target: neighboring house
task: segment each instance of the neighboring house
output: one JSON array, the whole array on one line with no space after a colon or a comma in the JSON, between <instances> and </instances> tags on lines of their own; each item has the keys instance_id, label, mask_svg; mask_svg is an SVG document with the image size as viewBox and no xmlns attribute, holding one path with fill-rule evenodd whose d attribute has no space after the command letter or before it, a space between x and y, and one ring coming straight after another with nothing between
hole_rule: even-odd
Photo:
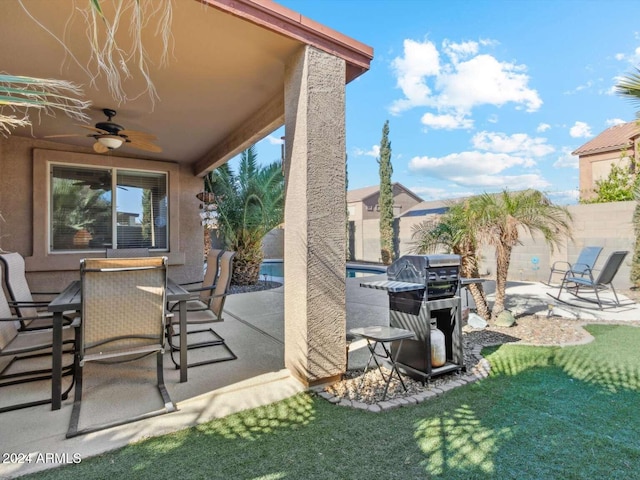
<instances>
[{"instance_id":1,"label":"neighboring house","mask_svg":"<svg viewBox=\"0 0 640 480\"><path fill-rule=\"evenodd\" d=\"M361 220L380 219L380 214L379 203L380 185L376 185L353 190L347 191L347 202L349 217L350 221ZM398 217L408 210L422 201L420 197L396 181L393 185L394 209L394 217Z\"/></svg>"},{"instance_id":2,"label":"neighboring house","mask_svg":"<svg viewBox=\"0 0 640 480\"><path fill-rule=\"evenodd\" d=\"M128 229L148 240L152 255L168 256L170 277L178 282L201 280L203 265L203 232L197 195L203 188L203 176L284 125L287 143L284 173L287 184L285 203L287 284L284 294L285 351L283 362L292 374L307 384L340 378L346 367L345 259L334 252L343 251L346 238L343 216L325 215L327 211L344 212L345 175L344 170L346 84L368 71L373 55L372 48L269 0L182 0L174 3L168 68L155 67L160 56L154 24L145 36L145 49L159 100L153 107L145 93L146 84L136 71L125 81L130 98L118 103L111 94L104 74L90 80L82 66L92 64L84 19L76 10L79 6L67 0L49 0L45 2L2 2L0 63L3 72L13 75L59 79L85 86L83 99L92 102L90 125L106 120L101 108L116 108L114 121L130 131L140 131L156 136L161 152L148 147L136 150L131 143L109 142L113 150L102 153L107 138L94 138L96 130L81 128L64 114L49 115L32 111L33 128L17 128L8 136L0 136L0 213L2 217L2 248L24 255L28 276L34 290L51 291L79 277L80 259L104 256L105 245L126 246ZM118 221L118 208L139 214L140 226ZM63 202L63 186L76 185L75 201ZM125 24L115 36L128 45L128 28ZM50 32L64 38L73 56L51 37ZM82 245L73 239L79 228L87 229ZM124 203L127 194L140 193L134 206ZM113 14L111 2L100 2L106 16ZM81 221L71 220L70 209ZM85 197L94 203L83 206Z\"/></svg>"},{"instance_id":3,"label":"neighboring house","mask_svg":"<svg viewBox=\"0 0 640 480\"><path fill-rule=\"evenodd\" d=\"M379 218L380 220L379 201L380 187L378 185L347 191L347 201L349 225L349 256L351 260L374 262L380 262ZM405 212L421 202L421 198L410 190L396 181L393 185L394 205L394 215L397 219Z\"/></svg>"},{"instance_id":4,"label":"neighboring house","mask_svg":"<svg viewBox=\"0 0 640 480\"><path fill-rule=\"evenodd\" d=\"M640 133L640 127L636 121L613 126L607 129L571 153L579 157L579 187L581 200L587 200L595 196L594 190L597 181L607 178L613 164L621 166L625 165L634 170L638 162L638 150L636 146Z\"/></svg>"}]
</instances>

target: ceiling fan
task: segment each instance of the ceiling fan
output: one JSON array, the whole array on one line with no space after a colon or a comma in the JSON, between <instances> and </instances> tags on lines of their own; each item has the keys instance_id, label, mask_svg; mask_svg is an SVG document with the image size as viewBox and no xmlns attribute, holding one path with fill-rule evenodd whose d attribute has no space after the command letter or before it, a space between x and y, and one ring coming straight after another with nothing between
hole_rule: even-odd
<instances>
[{"instance_id":1,"label":"ceiling fan","mask_svg":"<svg viewBox=\"0 0 640 480\"><path fill-rule=\"evenodd\" d=\"M148 133L126 129L122 126L111 121L116 115L116 110L106 108L102 110L107 117L107 121L99 122L93 127L82 125L77 126L93 131L86 136L95 138L96 142L94 143L93 148L96 153L104 153L118 148L124 144L128 146L142 150L158 153L162 151L160 147L151 142L158 140L156 136ZM45 138L55 138L81 136L85 136L80 134L47 135Z\"/></svg>"}]
</instances>

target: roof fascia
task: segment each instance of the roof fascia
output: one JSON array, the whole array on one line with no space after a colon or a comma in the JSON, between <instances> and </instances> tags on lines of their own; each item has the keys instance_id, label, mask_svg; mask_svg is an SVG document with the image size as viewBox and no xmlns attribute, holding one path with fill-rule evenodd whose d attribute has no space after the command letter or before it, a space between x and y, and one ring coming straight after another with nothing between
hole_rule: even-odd
<instances>
[{"instance_id":1,"label":"roof fascia","mask_svg":"<svg viewBox=\"0 0 640 480\"><path fill-rule=\"evenodd\" d=\"M301 15L270 0L194 0L228 13L270 30L313 46L345 60L346 64L346 84L369 70L371 61L373 57L373 48Z\"/></svg>"}]
</instances>

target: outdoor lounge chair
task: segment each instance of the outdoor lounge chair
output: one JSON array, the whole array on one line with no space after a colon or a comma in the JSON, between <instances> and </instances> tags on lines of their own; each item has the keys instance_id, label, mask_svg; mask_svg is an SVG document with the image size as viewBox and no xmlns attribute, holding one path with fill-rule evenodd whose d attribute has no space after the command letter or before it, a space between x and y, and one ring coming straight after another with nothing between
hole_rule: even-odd
<instances>
[{"instance_id":1,"label":"outdoor lounge chair","mask_svg":"<svg viewBox=\"0 0 640 480\"><path fill-rule=\"evenodd\" d=\"M615 251L609 257L595 280L591 269L586 269L583 275L577 276L572 276L571 272L567 272L560 286L557 296L549 295L558 300L567 303L560 299L561 294L563 289L581 299L598 304L600 310L603 310L603 304L598 293L599 291L609 289L613 292L615 300L615 306L621 306L612 282L616 275L626 256L629 251ZM595 299L583 297L579 295L581 288L594 293Z\"/></svg>"},{"instance_id":2,"label":"outdoor lounge chair","mask_svg":"<svg viewBox=\"0 0 640 480\"><path fill-rule=\"evenodd\" d=\"M52 343L53 339L51 330L19 331L17 327L16 317L12 317L9 304L1 288L0 291L0 388L30 382L51 379L51 367L44 368L40 365L34 365L38 368L29 370L15 368L18 364L33 359L37 364L36 358L51 356ZM63 353L74 354L76 341L77 329L75 325L63 327ZM0 413L13 410L51 403L51 397L49 394L48 398L0 407ZM63 375L73 374L73 361L63 367ZM62 399L66 398L73 385L73 380L68 388L62 395ZM46 393L50 393L49 388Z\"/></svg>"},{"instance_id":3,"label":"outdoor lounge chair","mask_svg":"<svg viewBox=\"0 0 640 480\"><path fill-rule=\"evenodd\" d=\"M50 298L58 294L58 292L32 292L26 278L26 271L24 258L18 253L13 252L0 254L0 262L5 272L4 277L6 289L9 296L9 305L18 318L20 330L32 330L50 328L52 327L52 314L41 309L47 307L49 300L35 301L33 296L45 296ZM77 315L73 312L69 312L64 316L65 324L70 324Z\"/></svg>"},{"instance_id":4,"label":"outdoor lounge chair","mask_svg":"<svg viewBox=\"0 0 640 480\"><path fill-rule=\"evenodd\" d=\"M594 246L587 246L582 249L575 263L571 263L563 261L557 261L552 264L549 277L547 284L550 285L552 277L554 273L561 273L564 277L568 274L571 276L584 276L587 270L588 269L592 270L602 250L602 247Z\"/></svg>"},{"instance_id":5,"label":"outdoor lounge chair","mask_svg":"<svg viewBox=\"0 0 640 480\"><path fill-rule=\"evenodd\" d=\"M81 262L82 308L82 324L79 348L76 357L76 385L73 409L67 434L67 438L124 424L177 410L164 386L163 359L165 340L167 257L150 257L152 258L86 259ZM157 385L165 408L123 420L119 420L78 430L82 398L83 370L86 363L95 361L106 364L137 360L156 354L156 367Z\"/></svg>"},{"instance_id":6,"label":"outdoor lounge chair","mask_svg":"<svg viewBox=\"0 0 640 480\"><path fill-rule=\"evenodd\" d=\"M224 251L218 256L219 262L219 268L207 267L207 281L214 271L219 271L218 277L215 283L213 292L207 292L207 298L200 297L188 303L192 303L192 309L188 310L187 325L200 324L223 321L223 307L230 288L233 260L236 252ZM195 335L205 333L209 333L213 339L200 341L188 342L187 350L209 347L220 347L226 352L224 356L187 364L191 367L215 363L237 359L237 357L229 347L221 336L211 328L195 330L189 330L186 335ZM178 339L173 339L183 333L179 331L179 326L177 322L172 322L168 329L168 334L171 351L171 358L177 368L181 367L174 357L174 352L180 352ZM178 308L178 304L170 306L172 311ZM198 295L202 294L197 289L193 292Z\"/></svg>"}]
</instances>

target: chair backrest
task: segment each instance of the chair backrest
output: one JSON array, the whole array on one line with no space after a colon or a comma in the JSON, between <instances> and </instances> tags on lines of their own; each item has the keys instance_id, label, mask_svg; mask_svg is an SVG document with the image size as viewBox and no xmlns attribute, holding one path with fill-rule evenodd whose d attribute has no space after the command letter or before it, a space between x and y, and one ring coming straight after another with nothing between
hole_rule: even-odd
<instances>
[{"instance_id":1,"label":"chair backrest","mask_svg":"<svg viewBox=\"0 0 640 480\"><path fill-rule=\"evenodd\" d=\"M214 293L214 297L211 303L210 308L217 317L221 320L222 312L231 281L231 278L233 270L233 259L237 252L229 251L224 251L220 258L219 262L220 266L218 279Z\"/></svg>"},{"instance_id":2,"label":"chair backrest","mask_svg":"<svg viewBox=\"0 0 640 480\"><path fill-rule=\"evenodd\" d=\"M105 254L106 258L135 258L150 257L149 248L121 248L115 249L107 248Z\"/></svg>"},{"instance_id":3,"label":"chair backrest","mask_svg":"<svg viewBox=\"0 0 640 480\"><path fill-rule=\"evenodd\" d=\"M131 354L144 348L155 345L164 346L164 328L166 297L167 257L102 259L96 258L84 259L81 263L82 301L82 313L81 358L89 357L96 358Z\"/></svg>"},{"instance_id":4,"label":"chair backrest","mask_svg":"<svg viewBox=\"0 0 640 480\"><path fill-rule=\"evenodd\" d=\"M628 253L628 251L615 251L609 256L595 282L598 285L606 285L610 284L613 280L626 256Z\"/></svg>"},{"instance_id":5,"label":"chair backrest","mask_svg":"<svg viewBox=\"0 0 640 480\"><path fill-rule=\"evenodd\" d=\"M220 258L223 254L223 250L217 249L211 249L207 256L207 265L202 285L203 287L213 285L217 283L220 262ZM201 301L210 306L211 297L214 293L213 288L210 290L201 291L199 297Z\"/></svg>"},{"instance_id":6,"label":"chair backrest","mask_svg":"<svg viewBox=\"0 0 640 480\"><path fill-rule=\"evenodd\" d=\"M33 302L33 298L26 277L26 271L24 258L18 253L4 253L0 254L0 261L3 265L5 272L5 283L10 300L17 302ZM21 307L15 311L18 317L33 317L37 316L37 309L33 307Z\"/></svg>"},{"instance_id":7,"label":"chair backrest","mask_svg":"<svg viewBox=\"0 0 640 480\"><path fill-rule=\"evenodd\" d=\"M14 337L18 334L18 329L14 322L2 321L4 322L0 322L0 352L4 349L8 343L12 341ZM0 318L11 318L11 311L5 295L2 289L0 287ZM0 282L2 278L2 271L0 268Z\"/></svg>"},{"instance_id":8,"label":"chair backrest","mask_svg":"<svg viewBox=\"0 0 640 480\"><path fill-rule=\"evenodd\" d=\"M593 269L594 266L602 250L602 247L596 246L587 246L582 249L575 263L572 264L572 272L579 273L585 273L589 269Z\"/></svg>"}]
</instances>

